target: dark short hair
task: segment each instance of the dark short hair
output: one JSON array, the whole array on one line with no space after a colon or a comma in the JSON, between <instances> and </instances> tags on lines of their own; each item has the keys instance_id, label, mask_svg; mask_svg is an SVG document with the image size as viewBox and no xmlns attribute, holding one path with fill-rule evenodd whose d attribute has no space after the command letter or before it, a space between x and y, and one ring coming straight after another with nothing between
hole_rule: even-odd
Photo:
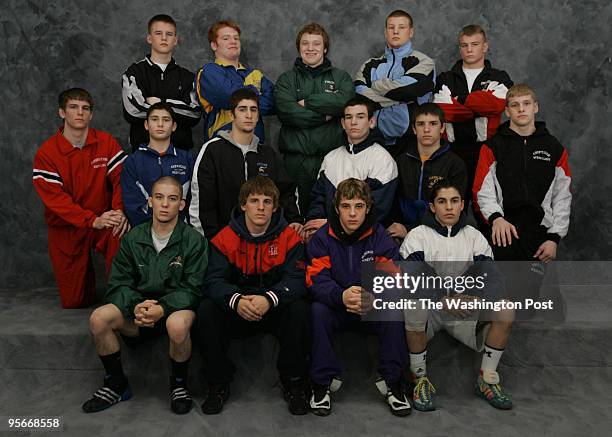
<instances>
[{"instance_id":1,"label":"dark short hair","mask_svg":"<svg viewBox=\"0 0 612 437\"><path fill-rule=\"evenodd\" d=\"M446 189L454 188L459 194L462 200L464 199L464 195L461 190L461 189L458 185L447 178L442 178L434 184L430 190L429 199L430 203L433 203L441 190Z\"/></svg>"},{"instance_id":2,"label":"dark short hair","mask_svg":"<svg viewBox=\"0 0 612 437\"><path fill-rule=\"evenodd\" d=\"M163 110L169 113L170 116L173 122L176 121L175 118L175 114L172 108L168 103L162 102L157 102L149 107L146 114L146 119L148 120L151 113L156 110Z\"/></svg>"},{"instance_id":3,"label":"dark short hair","mask_svg":"<svg viewBox=\"0 0 612 437\"><path fill-rule=\"evenodd\" d=\"M149 20L148 25L148 32L150 33L152 25L156 22L162 22L173 25L176 31L177 26L175 21L171 16L164 14L159 14L154 16Z\"/></svg>"},{"instance_id":4,"label":"dark short hair","mask_svg":"<svg viewBox=\"0 0 612 437\"><path fill-rule=\"evenodd\" d=\"M354 106L363 105L367 108L368 119L372 118L376 109L372 101L368 98L359 94L357 94L347 102L344 106L343 113L346 108Z\"/></svg>"},{"instance_id":5,"label":"dark short hair","mask_svg":"<svg viewBox=\"0 0 612 437\"><path fill-rule=\"evenodd\" d=\"M91 110L93 110L94 106L94 102L92 97L90 93L86 90L82 88L71 88L64 91L59 95L58 100L59 108L66 110L67 101L71 99L76 100L80 100L88 102Z\"/></svg>"},{"instance_id":6,"label":"dark short hair","mask_svg":"<svg viewBox=\"0 0 612 437\"><path fill-rule=\"evenodd\" d=\"M362 199L366 204L369 209L372 206L373 202L371 190L368 184L361 180L354 178L348 178L339 183L336 189L333 201L334 207L338 209L343 198L349 200L357 198Z\"/></svg>"},{"instance_id":7,"label":"dark short hair","mask_svg":"<svg viewBox=\"0 0 612 437\"><path fill-rule=\"evenodd\" d=\"M385 22L385 26L386 26L389 18L394 17L403 17L408 18L408 19L410 23L410 27L413 27L413 20L411 15L405 11L400 9L397 9L390 13L386 18Z\"/></svg>"},{"instance_id":8,"label":"dark short hair","mask_svg":"<svg viewBox=\"0 0 612 437\"><path fill-rule=\"evenodd\" d=\"M216 42L217 34L219 30L225 27L229 27L235 30L240 36L241 32L241 29L235 21L231 20L221 20L216 22L210 27L208 31L208 35L207 35L209 43Z\"/></svg>"},{"instance_id":9,"label":"dark short hair","mask_svg":"<svg viewBox=\"0 0 612 437\"><path fill-rule=\"evenodd\" d=\"M152 197L156 186L160 184L163 184L172 185L178 188L179 189L180 197L183 198L183 187L181 184L175 177L171 176L163 176L159 178L153 183L151 190L151 195Z\"/></svg>"},{"instance_id":10,"label":"dark short hair","mask_svg":"<svg viewBox=\"0 0 612 437\"><path fill-rule=\"evenodd\" d=\"M239 88L238 90L234 91L231 95L229 100L230 106L232 113L242 100L252 100L256 102L259 108L259 95L253 89L249 88Z\"/></svg>"},{"instance_id":11,"label":"dark short hair","mask_svg":"<svg viewBox=\"0 0 612 437\"><path fill-rule=\"evenodd\" d=\"M329 50L330 41L329 36L323 27L319 24L314 22L306 25L300 30L297 36L296 41L296 47L299 53L300 49L301 37L305 34L321 35L323 39L324 49Z\"/></svg>"},{"instance_id":12,"label":"dark short hair","mask_svg":"<svg viewBox=\"0 0 612 437\"><path fill-rule=\"evenodd\" d=\"M414 128L417 117L423 115L432 115L437 116L442 124L445 123L445 116L443 111L437 104L430 102L417 106L412 113L412 118L411 123Z\"/></svg>"},{"instance_id":13,"label":"dark short hair","mask_svg":"<svg viewBox=\"0 0 612 437\"><path fill-rule=\"evenodd\" d=\"M243 183L240 189L238 201L240 206L245 205L249 196L252 195L263 195L271 197L273 200L274 209L278 207L280 195L279 191L273 180L268 177L257 175Z\"/></svg>"},{"instance_id":14,"label":"dark short hair","mask_svg":"<svg viewBox=\"0 0 612 437\"><path fill-rule=\"evenodd\" d=\"M462 28L462 29L459 34L459 39L463 36L472 36L479 33L483 35L483 39L486 43L487 39L486 34L482 27L479 25L475 24L471 24Z\"/></svg>"}]
</instances>

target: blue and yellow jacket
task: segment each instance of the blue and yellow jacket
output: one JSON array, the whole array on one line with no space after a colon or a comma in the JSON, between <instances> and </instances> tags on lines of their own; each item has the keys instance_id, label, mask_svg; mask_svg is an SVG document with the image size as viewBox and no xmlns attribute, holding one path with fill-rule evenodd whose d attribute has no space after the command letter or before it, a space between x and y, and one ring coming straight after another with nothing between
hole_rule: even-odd
<instances>
[{"instance_id":1,"label":"blue and yellow jacket","mask_svg":"<svg viewBox=\"0 0 612 437\"><path fill-rule=\"evenodd\" d=\"M217 60L201 67L196 74L194 88L206 119L204 134L205 141L213 137L220 130L231 130L231 113L229 100L233 92L241 88L252 88L259 96L259 106L260 118L255 130L255 134L263 144L264 140L264 128L262 116L274 114L273 83L266 78L260 70L247 67L241 64L237 68L230 64L225 64Z\"/></svg>"}]
</instances>

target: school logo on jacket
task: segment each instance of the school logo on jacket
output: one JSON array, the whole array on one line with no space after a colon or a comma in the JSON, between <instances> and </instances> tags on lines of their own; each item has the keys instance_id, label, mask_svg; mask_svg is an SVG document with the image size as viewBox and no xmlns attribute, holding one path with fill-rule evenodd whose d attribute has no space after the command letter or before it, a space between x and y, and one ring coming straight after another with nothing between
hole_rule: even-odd
<instances>
[{"instance_id":1,"label":"school logo on jacket","mask_svg":"<svg viewBox=\"0 0 612 437\"><path fill-rule=\"evenodd\" d=\"M187 166L182 164L175 164L171 165L171 173L174 175L186 175L187 171Z\"/></svg>"},{"instance_id":2,"label":"school logo on jacket","mask_svg":"<svg viewBox=\"0 0 612 437\"><path fill-rule=\"evenodd\" d=\"M107 166L108 158L106 157L96 157L98 158L94 158L91 162L92 167L95 168L100 168L105 167Z\"/></svg>"},{"instance_id":3,"label":"school logo on jacket","mask_svg":"<svg viewBox=\"0 0 612 437\"><path fill-rule=\"evenodd\" d=\"M268 163L263 163L259 162L257 163L256 163L258 175L269 177L268 168Z\"/></svg>"},{"instance_id":4,"label":"school logo on jacket","mask_svg":"<svg viewBox=\"0 0 612 437\"><path fill-rule=\"evenodd\" d=\"M444 176L443 176L431 175L433 176L429 176L427 184L429 189L430 189L438 182L443 179L444 179Z\"/></svg>"},{"instance_id":5,"label":"school logo on jacket","mask_svg":"<svg viewBox=\"0 0 612 437\"><path fill-rule=\"evenodd\" d=\"M327 92L333 93L336 92L335 81L331 80L324 80L324 91Z\"/></svg>"},{"instance_id":6,"label":"school logo on jacket","mask_svg":"<svg viewBox=\"0 0 612 437\"><path fill-rule=\"evenodd\" d=\"M362 262L373 262L375 258L374 257L374 251L372 250L367 250L362 254L361 261Z\"/></svg>"},{"instance_id":7,"label":"school logo on jacket","mask_svg":"<svg viewBox=\"0 0 612 437\"><path fill-rule=\"evenodd\" d=\"M535 160L540 160L550 162L551 160L551 155L549 152L542 150L537 150L533 152L532 157Z\"/></svg>"},{"instance_id":8,"label":"school logo on jacket","mask_svg":"<svg viewBox=\"0 0 612 437\"><path fill-rule=\"evenodd\" d=\"M277 256L278 254L278 245L275 243L271 243L268 247L268 252L269 256Z\"/></svg>"},{"instance_id":9,"label":"school logo on jacket","mask_svg":"<svg viewBox=\"0 0 612 437\"><path fill-rule=\"evenodd\" d=\"M172 262L170 262L169 266L172 267L177 268L181 268L183 265L182 258L179 254L178 256L176 256Z\"/></svg>"}]
</instances>

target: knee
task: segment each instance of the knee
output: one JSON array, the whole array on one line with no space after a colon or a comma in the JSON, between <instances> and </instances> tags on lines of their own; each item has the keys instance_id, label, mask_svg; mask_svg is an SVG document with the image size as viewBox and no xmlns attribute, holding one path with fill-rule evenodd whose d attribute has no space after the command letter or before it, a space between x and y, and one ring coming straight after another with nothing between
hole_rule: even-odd
<instances>
[{"instance_id":1,"label":"knee","mask_svg":"<svg viewBox=\"0 0 612 437\"><path fill-rule=\"evenodd\" d=\"M188 318L175 313L168 317L166 323L166 327L169 337L172 342L180 344L186 341L190 337L191 322Z\"/></svg>"},{"instance_id":2,"label":"knee","mask_svg":"<svg viewBox=\"0 0 612 437\"><path fill-rule=\"evenodd\" d=\"M311 318L314 326L317 326L323 322L327 322L327 321L331 320L332 316L333 309L327 305L323 303L317 302L313 302L311 306Z\"/></svg>"},{"instance_id":3,"label":"knee","mask_svg":"<svg viewBox=\"0 0 612 437\"><path fill-rule=\"evenodd\" d=\"M106 331L118 329L118 326L123 319L123 316L117 307L111 304L107 304L93 311L90 317L90 330L93 335L98 335Z\"/></svg>"}]
</instances>

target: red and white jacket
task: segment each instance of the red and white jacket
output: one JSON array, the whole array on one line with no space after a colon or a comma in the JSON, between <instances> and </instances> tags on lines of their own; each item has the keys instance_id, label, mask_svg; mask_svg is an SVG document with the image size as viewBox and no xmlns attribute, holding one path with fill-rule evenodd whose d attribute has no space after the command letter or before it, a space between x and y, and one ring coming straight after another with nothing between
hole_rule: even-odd
<instances>
[{"instance_id":1,"label":"red and white jacket","mask_svg":"<svg viewBox=\"0 0 612 437\"><path fill-rule=\"evenodd\" d=\"M75 147L64 137L61 128L55 134L42 144L35 157L33 169L33 184L45 206L45 220L49 226L71 226L79 228L90 228L97 216L111 209L124 209L121 198L120 175L126 155L113 136L105 132L89 128L85 144L82 148Z\"/></svg>"},{"instance_id":2,"label":"red and white jacket","mask_svg":"<svg viewBox=\"0 0 612 437\"><path fill-rule=\"evenodd\" d=\"M571 176L568 161L568 153L555 137L548 132L543 122L535 122L536 130L532 135L524 137L510 129L509 122L505 122L488 144L482 145L473 188L473 197L476 209L490 223L499 216L503 216L516 226L513 220L518 220L523 227L542 226L546 228L550 240L557 242L566 235L569 227L572 195L570 190Z\"/></svg>"}]
</instances>

